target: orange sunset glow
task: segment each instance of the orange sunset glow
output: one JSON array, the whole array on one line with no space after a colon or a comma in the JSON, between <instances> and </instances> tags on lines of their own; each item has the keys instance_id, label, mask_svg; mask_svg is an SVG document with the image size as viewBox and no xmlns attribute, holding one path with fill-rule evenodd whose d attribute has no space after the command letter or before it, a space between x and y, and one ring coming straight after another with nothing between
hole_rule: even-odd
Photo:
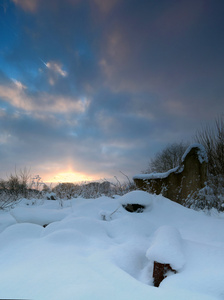
<instances>
[{"instance_id":1,"label":"orange sunset glow","mask_svg":"<svg viewBox=\"0 0 224 300\"><path fill-rule=\"evenodd\" d=\"M58 173L55 175L50 175L47 177L46 178L45 182L48 183L60 183L67 182L78 183L86 181L92 181L97 180L97 178L93 176L90 176L86 174L77 172L67 171L63 171L65 172Z\"/></svg>"}]
</instances>

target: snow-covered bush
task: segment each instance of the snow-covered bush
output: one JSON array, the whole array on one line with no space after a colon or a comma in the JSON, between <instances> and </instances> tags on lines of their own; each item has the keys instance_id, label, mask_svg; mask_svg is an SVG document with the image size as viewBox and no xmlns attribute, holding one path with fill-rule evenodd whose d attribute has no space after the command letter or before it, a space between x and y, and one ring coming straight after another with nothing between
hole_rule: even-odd
<instances>
[{"instance_id":1,"label":"snow-covered bush","mask_svg":"<svg viewBox=\"0 0 224 300\"><path fill-rule=\"evenodd\" d=\"M208 178L208 182L207 182L205 187L200 190L193 193L188 196L184 203L184 206L197 210L200 210L209 211L214 208L215 209L220 212L220 211L224 211L224 177L220 175L209 175Z\"/></svg>"}]
</instances>

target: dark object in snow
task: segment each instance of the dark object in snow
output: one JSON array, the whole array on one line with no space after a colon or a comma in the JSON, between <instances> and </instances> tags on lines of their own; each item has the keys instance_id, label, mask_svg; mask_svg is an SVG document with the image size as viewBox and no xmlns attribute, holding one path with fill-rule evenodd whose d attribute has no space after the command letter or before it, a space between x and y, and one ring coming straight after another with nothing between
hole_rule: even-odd
<instances>
[{"instance_id":1,"label":"dark object in snow","mask_svg":"<svg viewBox=\"0 0 224 300\"><path fill-rule=\"evenodd\" d=\"M169 272L176 273L176 270L173 270L170 265L171 264L164 264L154 261L153 275L154 281L154 286L158 288L163 279L165 279L167 277L167 273Z\"/></svg>"},{"instance_id":2,"label":"dark object in snow","mask_svg":"<svg viewBox=\"0 0 224 300\"><path fill-rule=\"evenodd\" d=\"M129 212L133 212L142 213L144 211L145 207L145 206L138 204L124 204L126 205L122 205L124 209L125 209Z\"/></svg>"},{"instance_id":3,"label":"dark object in snow","mask_svg":"<svg viewBox=\"0 0 224 300\"><path fill-rule=\"evenodd\" d=\"M201 189L205 187L205 183L207 180L207 158L206 153L203 146L199 144L194 144L188 148L183 156L181 165L178 167L168 171L165 173L160 173L142 174L134 176L134 181L137 187L142 190L148 191L157 195L161 194L166 197L180 204L183 204L188 195Z\"/></svg>"},{"instance_id":4,"label":"dark object in snow","mask_svg":"<svg viewBox=\"0 0 224 300\"><path fill-rule=\"evenodd\" d=\"M43 226L44 228L48 226L50 224L44 224Z\"/></svg>"},{"instance_id":5,"label":"dark object in snow","mask_svg":"<svg viewBox=\"0 0 224 300\"><path fill-rule=\"evenodd\" d=\"M49 196L48 195L47 200L56 200L56 197L53 195Z\"/></svg>"}]
</instances>

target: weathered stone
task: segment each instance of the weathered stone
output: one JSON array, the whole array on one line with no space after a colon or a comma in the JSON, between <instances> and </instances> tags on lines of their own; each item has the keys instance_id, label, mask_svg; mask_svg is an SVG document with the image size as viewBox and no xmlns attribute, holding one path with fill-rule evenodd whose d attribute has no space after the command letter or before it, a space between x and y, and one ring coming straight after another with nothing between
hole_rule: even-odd
<instances>
[{"instance_id":1,"label":"weathered stone","mask_svg":"<svg viewBox=\"0 0 224 300\"><path fill-rule=\"evenodd\" d=\"M168 264L163 264L155 261L154 264L153 272L154 284L155 287L159 287L159 286L163 279L165 279L167 277L167 273L170 271L171 272L176 273L176 271L172 269L170 265Z\"/></svg>"},{"instance_id":2,"label":"weathered stone","mask_svg":"<svg viewBox=\"0 0 224 300\"><path fill-rule=\"evenodd\" d=\"M178 203L182 204L189 194L194 192L204 187L207 180L207 164L206 155L205 151L201 145L192 145L183 156L183 162L179 167L169 171L165 173L157 174L137 175L134 178L135 183L139 189L151 192L157 194L161 194L166 197Z\"/></svg>"}]
</instances>

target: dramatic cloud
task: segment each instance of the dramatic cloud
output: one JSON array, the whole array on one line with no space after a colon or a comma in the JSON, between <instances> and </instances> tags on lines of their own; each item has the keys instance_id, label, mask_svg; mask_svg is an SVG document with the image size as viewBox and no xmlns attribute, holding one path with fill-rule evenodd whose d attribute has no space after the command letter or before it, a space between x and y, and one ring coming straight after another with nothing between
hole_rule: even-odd
<instances>
[{"instance_id":1,"label":"dramatic cloud","mask_svg":"<svg viewBox=\"0 0 224 300\"><path fill-rule=\"evenodd\" d=\"M201 124L213 121L217 115L223 112L224 105L223 96L224 92L223 77L224 52L223 21L224 4L220 1L215 3L208 0L153 1L105 0L4 0L0 8L0 34L1 39L0 62L0 121L1 131L0 138L1 172L2 177L16 166L29 166L46 178L72 177L72 172L81 178L112 178L121 171L131 176L146 168L150 157L168 143L190 140Z\"/></svg>"}]
</instances>

